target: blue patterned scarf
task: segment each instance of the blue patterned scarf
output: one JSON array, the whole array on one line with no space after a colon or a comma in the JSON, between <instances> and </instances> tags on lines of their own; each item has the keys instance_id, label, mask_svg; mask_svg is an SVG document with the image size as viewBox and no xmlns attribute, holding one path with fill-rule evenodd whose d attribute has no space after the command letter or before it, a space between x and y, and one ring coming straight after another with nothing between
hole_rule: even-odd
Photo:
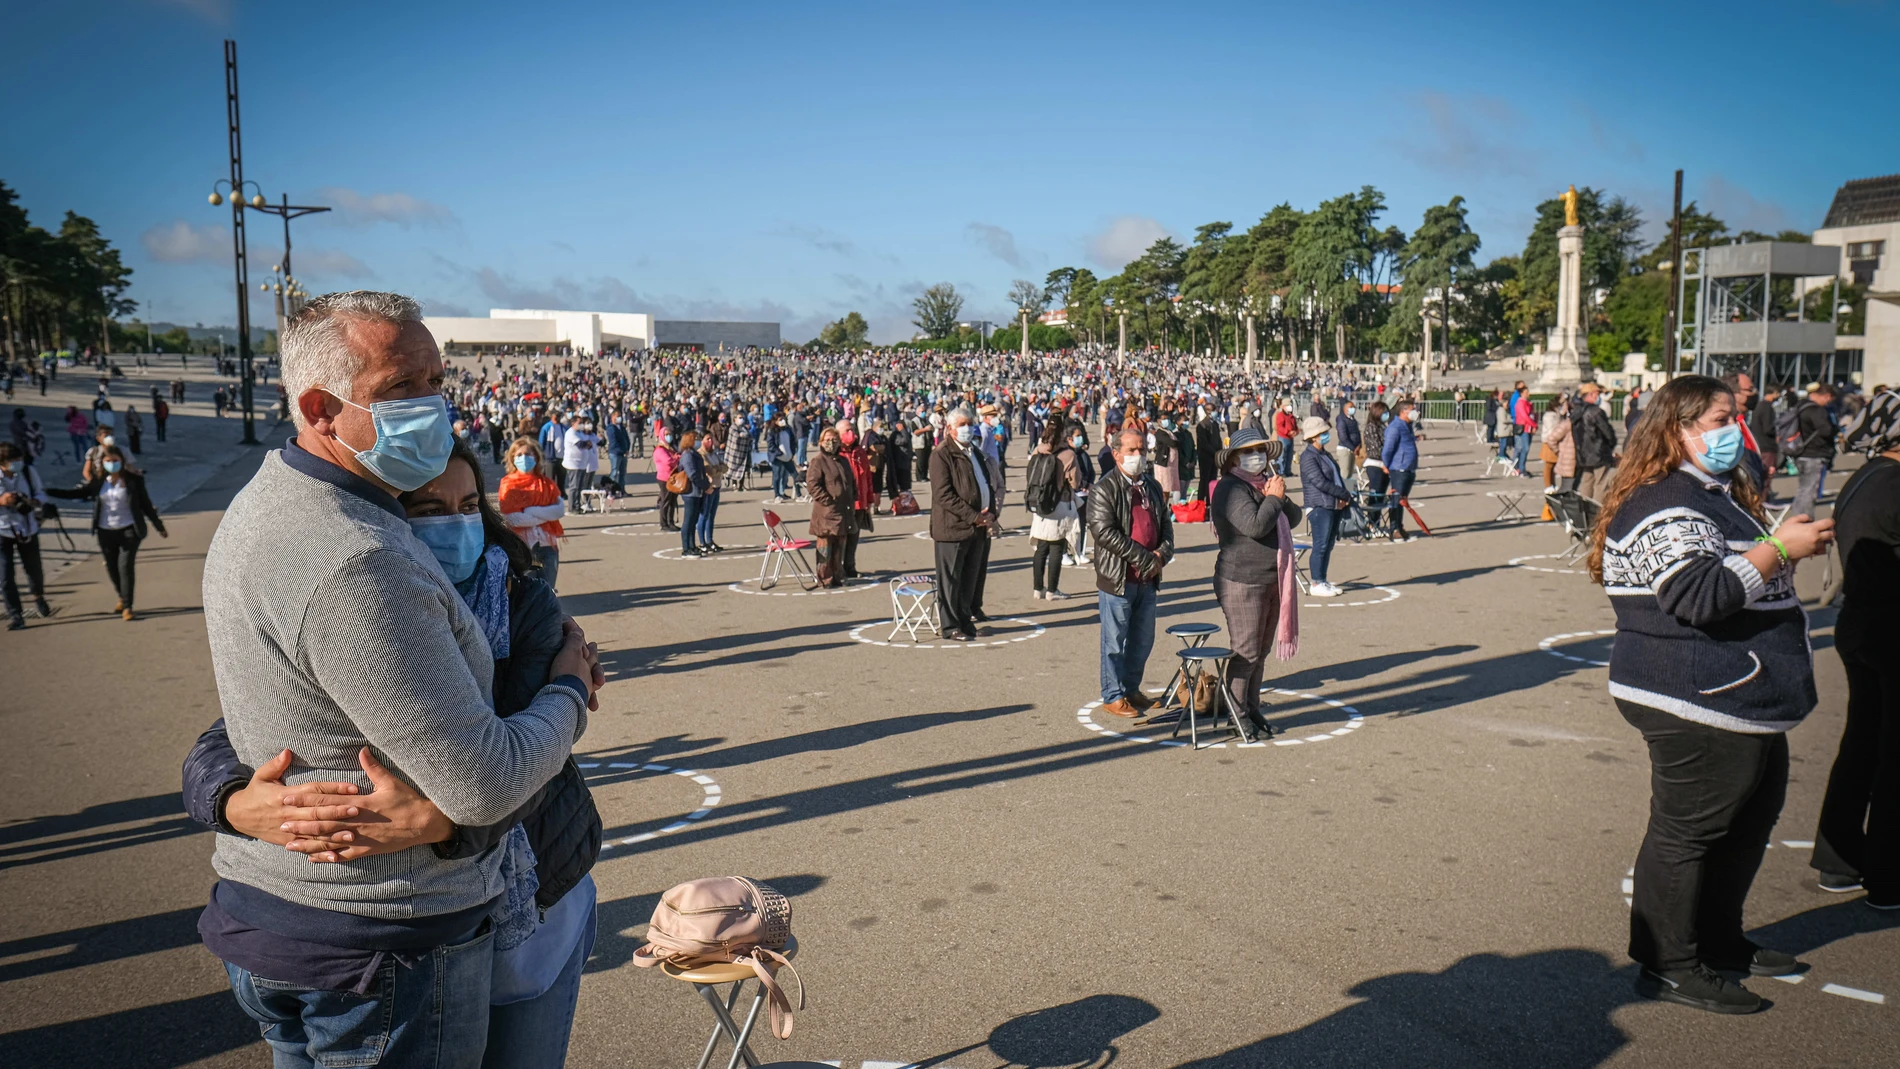
<instances>
[{"instance_id":1,"label":"blue patterned scarf","mask_svg":"<svg viewBox=\"0 0 1900 1069\"><path fill-rule=\"evenodd\" d=\"M489 545L469 578L457 585L457 589L484 631L493 657L500 659L510 655L510 601L507 593L508 559L504 549L495 545Z\"/></svg>"}]
</instances>

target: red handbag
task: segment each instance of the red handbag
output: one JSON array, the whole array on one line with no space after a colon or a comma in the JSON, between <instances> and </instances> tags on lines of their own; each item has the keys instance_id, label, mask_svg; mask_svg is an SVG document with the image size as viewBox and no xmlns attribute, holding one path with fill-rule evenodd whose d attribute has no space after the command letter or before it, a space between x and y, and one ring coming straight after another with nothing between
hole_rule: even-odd
<instances>
[{"instance_id":1,"label":"red handbag","mask_svg":"<svg viewBox=\"0 0 1900 1069\"><path fill-rule=\"evenodd\" d=\"M1207 515L1206 502L1198 499L1170 506L1176 523L1202 523L1207 522Z\"/></svg>"}]
</instances>

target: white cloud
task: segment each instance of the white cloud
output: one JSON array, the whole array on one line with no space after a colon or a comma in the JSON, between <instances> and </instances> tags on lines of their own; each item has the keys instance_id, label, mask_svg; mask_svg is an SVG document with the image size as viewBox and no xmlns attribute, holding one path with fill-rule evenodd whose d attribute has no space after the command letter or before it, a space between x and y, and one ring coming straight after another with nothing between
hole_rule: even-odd
<instances>
[{"instance_id":1,"label":"white cloud","mask_svg":"<svg viewBox=\"0 0 1900 1069\"><path fill-rule=\"evenodd\" d=\"M1021 268L1025 266L1025 258L1017 247L1013 234L1003 227L979 222L971 222L966 229L966 233L999 260L1011 266Z\"/></svg>"},{"instance_id":2,"label":"white cloud","mask_svg":"<svg viewBox=\"0 0 1900 1069\"><path fill-rule=\"evenodd\" d=\"M1089 239L1087 243L1087 255L1098 265L1111 271L1119 271L1128 263L1140 257L1156 240L1170 235L1167 229L1154 218L1132 215L1123 215L1112 219L1105 229Z\"/></svg>"},{"instance_id":3,"label":"white cloud","mask_svg":"<svg viewBox=\"0 0 1900 1069\"><path fill-rule=\"evenodd\" d=\"M228 262L232 256L232 237L229 229L221 224L211 224L197 228L181 218L147 229L141 236L141 243L149 255L160 262L179 263Z\"/></svg>"},{"instance_id":4,"label":"white cloud","mask_svg":"<svg viewBox=\"0 0 1900 1069\"><path fill-rule=\"evenodd\" d=\"M333 210L332 217L345 226L369 226L381 222L391 223L407 228L413 225L430 226L447 226L456 223L455 215L446 207L403 192L365 194L343 187L323 187L314 193L317 203L329 205Z\"/></svg>"}]
</instances>

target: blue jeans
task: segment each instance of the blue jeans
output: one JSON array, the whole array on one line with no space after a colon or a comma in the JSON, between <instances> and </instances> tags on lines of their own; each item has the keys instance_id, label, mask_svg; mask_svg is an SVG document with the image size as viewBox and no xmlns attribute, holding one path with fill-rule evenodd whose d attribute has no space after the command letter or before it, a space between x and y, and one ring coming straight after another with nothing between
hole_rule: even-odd
<instances>
[{"instance_id":1,"label":"blue jeans","mask_svg":"<svg viewBox=\"0 0 1900 1069\"><path fill-rule=\"evenodd\" d=\"M1330 556L1336 540L1340 510L1324 508L1311 508L1306 513L1310 529L1311 548L1308 559L1310 577L1314 583L1326 583Z\"/></svg>"},{"instance_id":2,"label":"blue jeans","mask_svg":"<svg viewBox=\"0 0 1900 1069\"><path fill-rule=\"evenodd\" d=\"M1126 583L1123 597L1098 591L1098 609L1101 620L1100 679L1103 703L1112 703L1128 695L1139 695L1142 676L1154 642L1156 619L1156 585L1131 582Z\"/></svg>"},{"instance_id":3,"label":"blue jeans","mask_svg":"<svg viewBox=\"0 0 1900 1069\"><path fill-rule=\"evenodd\" d=\"M489 994L493 965L493 930L488 930L462 944L434 948L406 967L389 957L378 972L368 995L311 989L257 976L226 962L227 974L241 1009L262 1027L263 1037L273 1050L275 1069L315 1069L319 1066L377 1066L383 1069L478 1069L482 1064L490 1020Z\"/></svg>"},{"instance_id":4,"label":"blue jeans","mask_svg":"<svg viewBox=\"0 0 1900 1069\"><path fill-rule=\"evenodd\" d=\"M772 462L772 491L775 497L791 495L796 479L796 470L793 462L788 460L779 460L775 458Z\"/></svg>"},{"instance_id":5,"label":"blue jeans","mask_svg":"<svg viewBox=\"0 0 1900 1069\"><path fill-rule=\"evenodd\" d=\"M717 509L719 505L720 491L712 490L707 493L702 500L697 516L697 541L700 546L714 545L714 528Z\"/></svg>"},{"instance_id":6,"label":"blue jeans","mask_svg":"<svg viewBox=\"0 0 1900 1069\"><path fill-rule=\"evenodd\" d=\"M611 455L610 473L609 477L617 490L624 488L626 480L626 471L628 455L624 453L616 453Z\"/></svg>"},{"instance_id":7,"label":"blue jeans","mask_svg":"<svg viewBox=\"0 0 1900 1069\"><path fill-rule=\"evenodd\" d=\"M597 918L590 915L585 932L556 982L539 996L521 1002L491 1007L485 1069L561 1069L565 1062L583 969L597 936Z\"/></svg>"},{"instance_id":8,"label":"blue jeans","mask_svg":"<svg viewBox=\"0 0 1900 1069\"><path fill-rule=\"evenodd\" d=\"M680 527L683 554L693 554L697 548L695 540L698 529L702 506L705 499L702 495L681 496L682 512Z\"/></svg>"},{"instance_id":9,"label":"blue jeans","mask_svg":"<svg viewBox=\"0 0 1900 1069\"><path fill-rule=\"evenodd\" d=\"M1276 469L1283 478L1291 475L1291 467L1294 454L1294 444L1292 439L1281 437L1276 440L1282 445L1280 455L1275 463Z\"/></svg>"},{"instance_id":10,"label":"blue jeans","mask_svg":"<svg viewBox=\"0 0 1900 1069\"><path fill-rule=\"evenodd\" d=\"M1526 474L1526 470L1531 438L1531 433L1527 431L1521 431L1515 435L1514 466L1520 475Z\"/></svg>"},{"instance_id":11,"label":"blue jeans","mask_svg":"<svg viewBox=\"0 0 1900 1069\"><path fill-rule=\"evenodd\" d=\"M808 440L802 439L797 443L796 464L799 469L805 468L807 463L808 451L811 444Z\"/></svg>"}]
</instances>

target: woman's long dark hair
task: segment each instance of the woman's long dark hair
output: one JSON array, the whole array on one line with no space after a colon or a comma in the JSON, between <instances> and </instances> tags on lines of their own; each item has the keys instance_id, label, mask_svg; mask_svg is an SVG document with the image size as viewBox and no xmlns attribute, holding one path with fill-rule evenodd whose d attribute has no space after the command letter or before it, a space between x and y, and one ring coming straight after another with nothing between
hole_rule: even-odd
<instances>
[{"instance_id":1,"label":"woman's long dark hair","mask_svg":"<svg viewBox=\"0 0 1900 1069\"><path fill-rule=\"evenodd\" d=\"M1735 402L1733 390L1719 379L1698 374L1675 378L1650 395L1626 443L1622 461L1606 494L1592 535L1587 564L1592 580L1602 583L1602 558L1607 532L1623 504L1639 488L1661 482L1685 464L1694 462L1684 435L1721 396ZM1731 496L1740 507L1759 522L1766 523L1759 489L1747 474L1738 470L1729 481ZM1738 421L1745 415L1737 409L1734 416Z\"/></svg>"}]
</instances>

